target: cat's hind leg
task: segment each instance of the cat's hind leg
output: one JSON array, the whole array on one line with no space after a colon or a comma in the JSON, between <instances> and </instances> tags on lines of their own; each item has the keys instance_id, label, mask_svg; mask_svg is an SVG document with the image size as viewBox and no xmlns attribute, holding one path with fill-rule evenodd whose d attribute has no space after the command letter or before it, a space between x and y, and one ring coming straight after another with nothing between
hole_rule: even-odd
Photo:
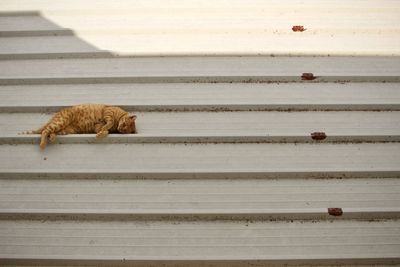
<instances>
[{"instance_id":1,"label":"cat's hind leg","mask_svg":"<svg viewBox=\"0 0 400 267\"><path fill-rule=\"evenodd\" d=\"M46 126L41 133L41 138L40 147L42 150L46 147L47 143L47 139L49 138L51 142L54 142L56 138L56 134L62 130L65 126L69 124L69 118L67 114L62 114L61 112L56 114L53 118Z\"/></svg>"},{"instance_id":2,"label":"cat's hind leg","mask_svg":"<svg viewBox=\"0 0 400 267\"><path fill-rule=\"evenodd\" d=\"M69 126L67 126L67 127L63 129L56 134L61 135L75 134L78 133L75 129Z\"/></svg>"},{"instance_id":3,"label":"cat's hind leg","mask_svg":"<svg viewBox=\"0 0 400 267\"><path fill-rule=\"evenodd\" d=\"M45 148L47 144L47 139L50 134L50 132L44 130L41 135L40 147L42 150L45 149Z\"/></svg>"},{"instance_id":4,"label":"cat's hind leg","mask_svg":"<svg viewBox=\"0 0 400 267\"><path fill-rule=\"evenodd\" d=\"M40 147L42 150L46 148L47 143L48 138L51 143L54 143L56 139L56 135L58 135L53 131L51 130L46 128L46 129L42 131L41 138Z\"/></svg>"},{"instance_id":5,"label":"cat's hind leg","mask_svg":"<svg viewBox=\"0 0 400 267\"><path fill-rule=\"evenodd\" d=\"M49 135L49 139L50 143L55 143L56 139L56 133L52 133Z\"/></svg>"},{"instance_id":6,"label":"cat's hind leg","mask_svg":"<svg viewBox=\"0 0 400 267\"><path fill-rule=\"evenodd\" d=\"M56 139L57 134L58 135L62 135L73 134L77 132L72 128L70 127L67 127L63 129L56 133L50 133L49 138L50 143L55 143Z\"/></svg>"}]
</instances>

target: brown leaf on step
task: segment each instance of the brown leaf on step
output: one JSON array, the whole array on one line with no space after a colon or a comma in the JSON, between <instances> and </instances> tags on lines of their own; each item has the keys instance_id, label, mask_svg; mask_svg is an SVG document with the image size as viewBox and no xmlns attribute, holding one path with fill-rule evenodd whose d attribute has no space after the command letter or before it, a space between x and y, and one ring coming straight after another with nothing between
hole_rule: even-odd
<instances>
[{"instance_id":1,"label":"brown leaf on step","mask_svg":"<svg viewBox=\"0 0 400 267\"><path fill-rule=\"evenodd\" d=\"M301 77L303 81L304 80L312 80L316 79L316 76L313 75L313 73L303 73Z\"/></svg>"},{"instance_id":2,"label":"brown leaf on step","mask_svg":"<svg viewBox=\"0 0 400 267\"><path fill-rule=\"evenodd\" d=\"M292 27L292 31L297 32L302 32L306 30L304 27L305 26L298 25L296 25Z\"/></svg>"},{"instance_id":3,"label":"brown leaf on step","mask_svg":"<svg viewBox=\"0 0 400 267\"><path fill-rule=\"evenodd\" d=\"M340 208L328 208L328 214L334 216L341 216L343 214L343 210Z\"/></svg>"},{"instance_id":4,"label":"brown leaf on step","mask_svg":"<svg viewBox=\"0 0 400 267\"><path fill-rule=\"evenodd\" d=\"M327 135L323 132L315 132L311 133L311 138L314 140L322 140L326 139Z\"/></svg>"}]
</instances>

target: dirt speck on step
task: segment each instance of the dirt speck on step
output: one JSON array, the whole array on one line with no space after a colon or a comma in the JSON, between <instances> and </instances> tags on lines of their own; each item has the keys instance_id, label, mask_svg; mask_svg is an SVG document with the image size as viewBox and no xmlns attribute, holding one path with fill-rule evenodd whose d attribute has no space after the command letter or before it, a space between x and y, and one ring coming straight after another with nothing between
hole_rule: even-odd
<instances>
[{"instance_id":1,"label":"dirt speck on step","mask_svg":"<svg viewBox=\"0 0 400 267\"><path fill-rule=\"evenodd\" d=\"M303 73L301 77L303 81L304 80L313 80L317 78L317 77L312 74L314 73Z\"/></svg>"},{"instance_id":2,"label":"dirt speck on step","mask_svg":"<svg viewBox=\"0 0 400 267\"><path fill-rule=\"evenodd\" d=\"M326 139L327 135L323 132L315 132L311 133L311 138L314 140L322 140Z\"/></svg>"},{"instance_id":3,"label":"dirt speck on step","mask_svg":"<svg viewBox=\"0 0 400 267\"><path fill-rule=\"evenodd\" d=\"M300 25L296 25L292 27L292 31L295 32L302 32L306 30L307 29L303 27L305 26Z\"/></svg>"},{"instance_id":4,"label":"dirt speck on step","mask_svg":"<svg viewBox=\"0 0 400 267\"><path fill-rule=\"evenodd\" d=\"M334 216L341 216L343 214L343 210L340 208L328 208L328 214Z\"/></svg>"}]
</instances>

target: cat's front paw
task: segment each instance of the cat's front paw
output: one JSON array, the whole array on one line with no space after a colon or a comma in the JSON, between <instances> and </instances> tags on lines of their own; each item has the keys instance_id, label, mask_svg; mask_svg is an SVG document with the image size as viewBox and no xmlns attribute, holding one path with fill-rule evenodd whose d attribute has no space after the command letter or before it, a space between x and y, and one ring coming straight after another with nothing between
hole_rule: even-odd
<instances>
[{"instance_id":1,"label":"cat's front paw","mask_svg":"<svg viewBox=\"0 0 400 267\"><path fill-rule=\"evenodd\" d=\"M100 139L106 137L108 135L108 131L101 131L96 134L96 138Z\"/></svg>"}]
</instances>

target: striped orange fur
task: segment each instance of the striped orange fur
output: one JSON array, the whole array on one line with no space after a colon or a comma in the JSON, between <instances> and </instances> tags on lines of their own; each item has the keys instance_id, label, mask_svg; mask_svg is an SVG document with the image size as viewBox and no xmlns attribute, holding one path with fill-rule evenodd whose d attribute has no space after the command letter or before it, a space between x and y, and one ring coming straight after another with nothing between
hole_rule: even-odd
<instances>
[{"instance_id":1,"label":"striped orange fur","mask_svg":"<svg viewBox=\"0 0 400 267\"><path fill-rule=\"evenodd\" d=\"M135 124L136 116L131 114L118 107L99 104L83 104L63 109L58 112L51 118L49 122L39 129L31 132L34 133L41 134L41 139L40 146L42 150L46 147L48 138L51 142L55 142L56 135L95 133L97 138L101 138L105 137L110 133L136 133L136 128Z\"/></svg>"}]
</instances>

